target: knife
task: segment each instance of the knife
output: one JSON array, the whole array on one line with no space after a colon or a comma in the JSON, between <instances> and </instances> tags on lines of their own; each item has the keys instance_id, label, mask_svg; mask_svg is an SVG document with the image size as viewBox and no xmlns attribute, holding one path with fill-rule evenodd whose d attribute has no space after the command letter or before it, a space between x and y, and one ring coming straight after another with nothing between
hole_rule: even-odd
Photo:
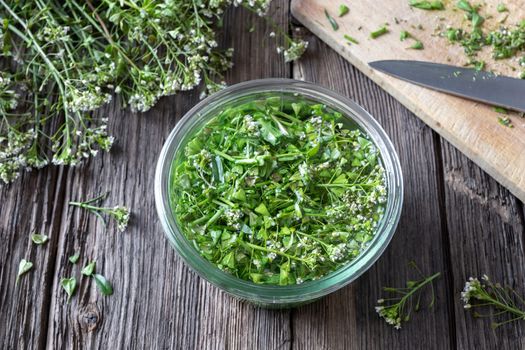
<instances>
[{"instance_id":1,"label":"knife","mask_svg":"<svg viewBox=\"0 0 525 350\"><path fill-rule=\"evenodd\" d=\"M368 63L372 68L406 81L435 90L477 101L525 113L525 80L512 78L495 74L490 72L480 71L473 69L429 62L400 60L385 60Z\"/></svg>"}]
</instances>

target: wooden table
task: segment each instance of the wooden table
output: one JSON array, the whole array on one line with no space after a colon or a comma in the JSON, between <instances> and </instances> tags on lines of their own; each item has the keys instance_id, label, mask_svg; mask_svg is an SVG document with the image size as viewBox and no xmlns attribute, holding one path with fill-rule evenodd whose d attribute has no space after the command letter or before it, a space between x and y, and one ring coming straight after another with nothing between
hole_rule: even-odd
<instances>
[{"instance_id":1,"label":"wooden table","mask_svg":"<svg viewBox=\"0 0 525 350\"><path fill-rule=\"evenodd\" d=\"M132 348L223 349L525 349L525 322L511 324L492 331L489 319L477 319L463 309L459 295L468 277L486 274L525 293L525 225L523 204L387 94L291 18L288 1L275 0L270 12L274 20L311 44L301 61L286 65L275 53L282 41L270 37L271 27L240 8L227 12L222 45L236 47L235 66L227 75L228 84L265 77L291 77L321 84L354 99L378 119L392 139L399 153L405 177L405 203L399 227L388 249L376 264L353 284L315 303L292 310L274 311L260 309L232 298L198 277L186 267L164 237L154 206L153 189L155 163L164 141L181 116L199 100L198 92L185 93L162 100L145 115L135 115L113 103L99 112L110 118L110 131L118 138L110 154L104 154L76 168L49 167L42 171L24 174L14 185L0 187L0 340L1 348L63 348L128 349ZM383 286L400 286L415 273L406 264L414 259L425 273L443 272L435 285L437 298L435 309L418 312L399 332L388 326L375 314L374 307ZM131 226L125 233L118 233L113 223L106 228L91 214L67 206L69 201L89 198L111 189L107 205L125 204L133 210ZM113 282L115 293L110 297L101 296L93 282L80 277L80 269L89 259L97 259L97 270ZM80 279L79 289L69 305L59 283L60 278L72 275ZM15 286L18 263L23 258L31 260L35 267ZM29 237L34 230L50 235L50 241L43 247L32 244ZM72 265L67 259L77 251L81 252L80 264Z\"/></svg>"}]
</instances>

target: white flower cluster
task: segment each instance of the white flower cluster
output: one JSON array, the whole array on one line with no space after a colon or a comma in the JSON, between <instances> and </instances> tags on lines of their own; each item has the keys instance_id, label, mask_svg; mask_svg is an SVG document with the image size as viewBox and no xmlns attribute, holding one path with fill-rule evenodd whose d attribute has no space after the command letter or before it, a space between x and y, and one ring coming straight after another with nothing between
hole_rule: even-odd
<instances>
[{"instance_id":1,"label":"white flower cluster","mask_svg":"<svg viewBox=\"0 0 525 350\"><path fill-rule=\"evenodd\" d=\"M477 278L470 277L468 281L466 283L462 292L461 293L461 300L465 303L464 308L468 310L471 306L471 298L475 297L480 294L479 293L482 288L481 283ZM483 278L488 281L488 277L484 274Z\"/></svg>"},{"instance_id":2,"label":"white flower cluster","mask_svg":"<svg viewBox=\"0 0 525 350\"><path fill-rule=\"evenodd\" d=\"M375 307L375 311L390 325L394 326L394 328L399 330L401 327L401 322L402 322L397 305L393 306L383 306L384 302L384 299L380 299L376 302L380 305Z\"/></svg>"}]
</instances>

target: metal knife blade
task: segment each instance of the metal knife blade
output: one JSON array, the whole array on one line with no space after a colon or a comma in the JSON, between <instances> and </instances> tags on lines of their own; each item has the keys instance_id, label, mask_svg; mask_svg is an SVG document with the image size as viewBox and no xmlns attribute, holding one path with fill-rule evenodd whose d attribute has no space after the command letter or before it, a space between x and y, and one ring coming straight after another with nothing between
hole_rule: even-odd
<instances>
[{"instance_id":1,"label":"metal knife blade","mask_svg":"<svg viewBox=\"0 0 525 350\"><path fill-rule=\"evenodd\" d=\"M518 111L525 112L525 80L496 75L492 73L473 69L429 62L396 60L385 60L368 63L373 68L406 81L432 89L454 95Z\"/></svg>"}]
</instances>

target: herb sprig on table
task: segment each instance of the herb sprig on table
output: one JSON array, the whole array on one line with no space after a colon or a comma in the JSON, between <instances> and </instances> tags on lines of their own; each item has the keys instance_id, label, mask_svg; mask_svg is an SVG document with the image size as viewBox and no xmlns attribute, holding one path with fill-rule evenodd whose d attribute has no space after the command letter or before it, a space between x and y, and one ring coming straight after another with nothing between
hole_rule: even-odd
<instances>
[{"instance_id":1,"label":"herb sprig on table","mask_svg":"<svg viewBox=\"0 0 525 350\"><path fill-rule=\"evenodd\" d=\"M233 5L243 7L262 16L266 13L271 0L217 0L213 1L179 0L85 0L34 0L12 1L0 0L0 56L5 70L0 72L0 179L7 183L16 179L22 170L43 167L49 163L74 166L84 159L110 149L114 140L107 132L108 120L104 114L94 112L116 97L134 111L147 111L162 97L201 86L205 89L203 96L221 88L225 83L221 81L223 73L231 66L232 49L219 49L216 37L216 30L223 17L224 10ZM286 45L280 51L287 61L297 59L306 47L306 42L294 40L285 35Z\"/></svg>"},{"instance_id":2,"label":"herb sprig on table","mask_svg":"<svg viewBox=\"0 0 525 350\"><path fill-rule=\"evenodd\" d=\"M84 201L75 201L69 202L69 205L85 209L97 216L105 225L105 218L101 215L104 214L112 218L116 221L119 231L125 231L128 225L131 213L130 213L129 209L123 206L106 207L100 206L96 204L105 199L109 195L109 191L92 199Z\"/></svg>"},{"instance_id":3,"label":"herb sprig on table","mask_svg":"<svg viewBox=\"0 0 525 350\"><path fill-rule=\"evenodd\" d=\"M221 269L241 278L258 283L288 285L317 279L337 269L357 257L372 238L384 210L383 204L386 200L384 171L376 147L360 130L343 125L341 115L319 104L300 102L293 103L279 97L272 97L227 108L206 124L185 146L183 158L178 161L173 170L171 196L175 213L184 233L201 255Z\"/></svg>"},{"instance_id":4,"label":"herb sprig on table","mask_svg":"<svg viewBox=\"0 0 525 350\"><path fill-rule=\"evenodd\" d=\"M421 307L422 293L425 288L430 287L431 291L431 298L427 308L432 308L435 302L435 297L433 283L441 274L439 272L425 277L414 262L410 262L410 266L416 269L421 279L407 281L405 287L384 287L383 291L387 292L393 295L392 297L379 299L375 308L376 312L390 325L399 330L403 322L409 321L412 313L419 311Z\"/></svg>"},{"instance_id":5,"label":"herb sprig on table","mask_svg":"<svg viewBox=\"0 0 525 350\"><path fill-rule=\"evenodd\" d=\"M508 323L520 320L525 320L525 299L514 290L503 286L498 283L493 283L486 274L480 280L472 277L466 282L464 289L461 294L461 298L464 303L464 308L468 310L483 308L491 310L491 314L483 314L477 311L473 311L474 317L508 317L500 322L492 321L492 327L496 328ZM493 310L497 310L494 314Z\"/></svg>"}]
</instances>

